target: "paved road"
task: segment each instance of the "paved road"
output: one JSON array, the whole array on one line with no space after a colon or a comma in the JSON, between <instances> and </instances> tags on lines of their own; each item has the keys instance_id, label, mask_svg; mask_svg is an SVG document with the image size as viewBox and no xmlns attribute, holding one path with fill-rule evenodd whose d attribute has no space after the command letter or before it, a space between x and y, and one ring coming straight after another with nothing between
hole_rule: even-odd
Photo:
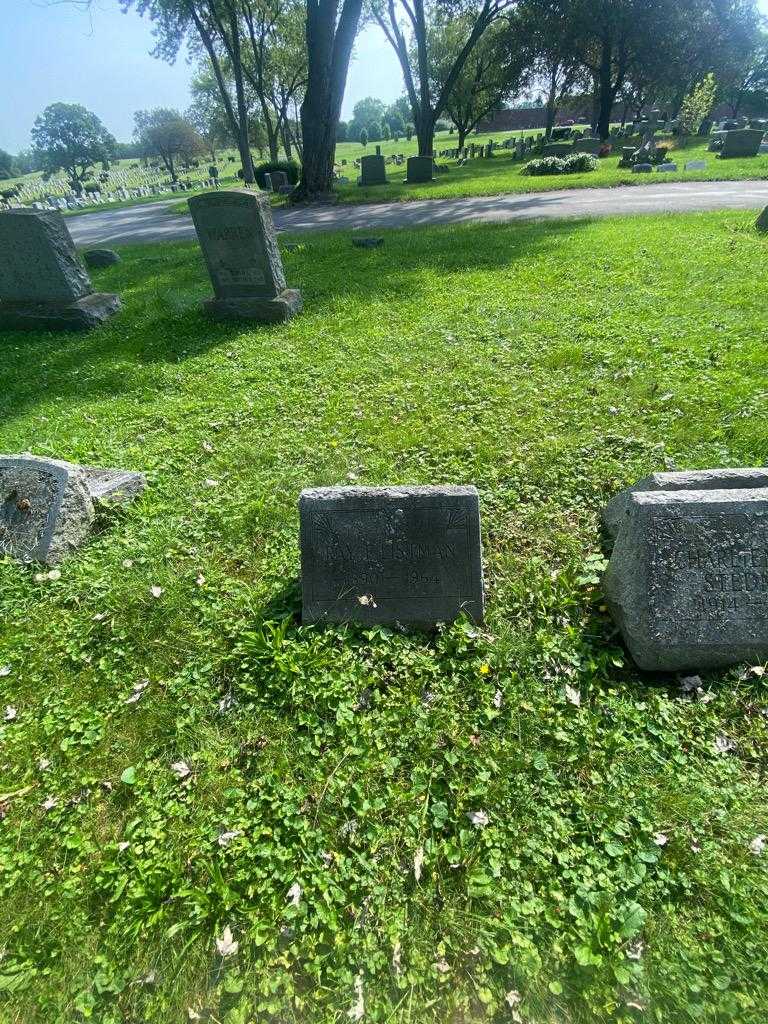
<instances>
[{"instance_id":1,"label":"paved road","mask_svg":"<svg viewBox=\"0 0 768 1024\"><path fill-rule=\"evenodd\" d=\"M521 219L594 216L616 214L699 211L726 209L756 209L768 204L768 181L753 180L737 182L657 182L634 186L554 191L535 194L354 205L300 207L275 210L275 221L279 230L296 232L361 228L374 229L479 221L503 222ZM177 199L72 217L66 221L77 245L120 244L195 238L190 217L167 214L165 208Z\"/></svg>"}]
</instances>

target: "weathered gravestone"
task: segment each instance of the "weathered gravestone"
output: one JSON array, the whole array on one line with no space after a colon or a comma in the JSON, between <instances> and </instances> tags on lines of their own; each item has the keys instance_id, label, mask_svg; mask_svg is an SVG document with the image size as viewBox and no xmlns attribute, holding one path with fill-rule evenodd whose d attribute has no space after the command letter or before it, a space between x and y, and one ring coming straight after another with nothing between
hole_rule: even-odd
<instances>
[{"instance_id":1,"label":"weathered gravestone","mask_svg":"<svg viewBox=\"0 0 768 1024\"><path fill-rule=\"evenodd\" d=\"M653 165L649 163L637 163L632 166L632 173L652 173L653 169Z\"/></svg>"},{"instance_id":2,"label":"weathered gravestone","mask_svg":"<svg viewBox=\"0 0 768 1024\"><path fill-rule=\"evenodd\" d=\"M286 172L279 170L273 170L270 175L274 192L275 191L279 191L283 188L290 187L290 181Z\"/></svg>"},{"instance_id":3,"label":"weathered gravestone","mask_svg":"<svg viewBox=\"0 0 768 1024\"><path fill-rule=\"evenodd\" d=\"M56 564L80 546L88 536L95 517L95 506L129 502L143 490L146 482L143 474L128 471L79 466L68 462L23 454L14 456L0 456L0 554L22 561L34 561Z\"/></svg>"},{"instance_id":4,"label":"weathered gravestone","mask_svg":"<svg viewBox=\"0 0 768 1024\"><path fill-rule=\"evenodd\" d=\"M433 175L434 161L432 156L410 156L407 161L407 176L405 182L407 184L414 184L428 182L433 180Z\"/></svg>"},{"instance_id":5,"label":"weathered gravestone","mask_svg":"<svg viewBox=\"0 0 768 1024\"><path fill-rule=\"evenodd\" d=\"M753 157L758 155L759 148L764 134L762 130L749 129L727 130L719 156L723 158L744 157Z\"/></svg>"},{"instance_id":6,"label":"weathered gravestone","mask_svg":"<svg viewBox=\"0 0 768 1024\"><path fill-rule=\"evenodd\" d=\"M704 471L682 474L656 474L617 496L605 511L606 525L616 538L604 584L607 603L637 664L645 670L670 671L724 666L747 660L768 660L768 470Z\"/></svg>"},{"instance_id":7,"label":"weathered gravestone","mask_svg":"<svg viewBox=\"0 0 768 1024\"><path fill-rule=\"evenodd\" d=\"M691 170L692 171L703 170L707 170L707 162L704 160L693 160L685 162L684 169L687 171Z\"/></svg>"},{"instance_id":8,"label":"weathered gravestone","mask_svg":"<svg viewBox=\"0 0 768 1024\"><path fill-rule=\"evenodd\" d=\"M387 183L385 164L385 158L379 154L377 155L363 156L360 161L361 176L359 184L362 186L375 185L382 185Z\"/></svg>"},{"instance_id":9,"label":"weathered gravestone","mask_svg":"<svg viewBox=\"0 0 768 1024\"><path fill-rule=\"evenodd\" d=\"M768 206L766 206L759 216L755 224L756 229L760 232L768 232Z\"/></svg>"},{"instance_id":10,"label":"weathered gravestone","mask_svg":"<svg viewBox=\"0 0 768 1024\"><path fill-rule=\"evenodd\" d=\"M557 156L555 157L565 156L573 152L573 148L571 143L550 143L545 145L542 152L544 156Z\"/></svg>"},{"instance_id":11,"label":"weathered gravestone","mask_svg":"<svg viewBox=\"0 0 768 1024\"><path fill-rule=\"evenodd\" d=\"M573 152L585 152L594 155L599 155L600 151L604 144L600 138L584 137L573 143Z\"/></svg>"},{"instance_id":12,"label":"weathered gravestone","mask_svg":"<svg viewBox=\"0 0 768 1024\"><path fill-rule=\"evenodd\" d=\"M119 263L121 259L118 253L110 249L92 249L84 252L83 257L84 261L89 268L102 268Z\"/></svg>"},{"instance_id":13,"label":"weathered gravestone","mask_svg":"<svg viewBox=\"0 0 768 1024\"><path fill-rule=\"evenodd\" d=\"M302 310L301 292L287 288L269 203L265 195L244 190L234 190L200 195L188 200L195 228L213 284L215 297L204 302L204 308L215 317L225 319L250 319L268 322L285 321Z\"/></svg>"},{"instance_id":14,"label":"weathered gravestone","mask_svg":"<svg viewBox=\"0 0 768 1024\"><path fill-rule=\"evenodd\" d=\"M96 293L85 268L77 255L65 221L58 210L14 209L0 213L0 327L12 329L74 330L91 328L101 323L120 308L119 296L109 293Z\"/></svg>"},{"instance_id":15,"label":"weathered gravestone","mask_svg":"<svg viewBox=\"0 0 768 1024\"><path fill-rule=\"evenodd\" d=\"M304 622L357 620L366 623L401 623L426 627L456 619L463 611L479 622L483 614L482 561L478 494L473 486L369 488L353 487L308 489L302 492L299 503L301 527L300 539Z\"/></svg>"}]
</instances>

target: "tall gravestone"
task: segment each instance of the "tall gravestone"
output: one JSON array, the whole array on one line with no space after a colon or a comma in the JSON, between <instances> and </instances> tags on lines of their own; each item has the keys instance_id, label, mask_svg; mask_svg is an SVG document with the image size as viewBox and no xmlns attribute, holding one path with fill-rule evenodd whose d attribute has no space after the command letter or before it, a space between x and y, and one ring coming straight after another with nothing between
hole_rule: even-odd
<instances>
[{"instance_id":1,"label":"tall gravestone","mask_svg":"<svg viewBox=\"0 0 768 1024\"><path fill-rule=\"evenodd\" d=\"M604 583L607 604L637 665L646 670L671 671L725 666L743 661L768 661L768 470L748 469L654 475L618 495L604 513L605 525L616 539Z\"/></svg>"},{"instance_id":2,"label":"tall gravestone","mask_svg":"<svg viewBox=\"0 0 768 1024\"><path fill-rule=\"evenodd\" d=\"M434 160L432 156L412 156L407 159L406 184L417 184L433 181Z\"/></svg>"},{"instance_id":3,"label":"tall gravestone","mask_svg":"<svg viewBox=\"0 0 768 1024\"><path fill-rule=\"evenodd\" d=\"M287 289L269 202L265 195L244 190L202 194L188 200L195 227L216 295L204 303L204 308L215 317L223 319L243 319L271 322L285 321L301 311L302 302L299 290Z\"/></svg>"},{"instance_id":4,"label":"tall gravestone","mask_svg":"<svg viewBox=\"0 0 768 1024\"><path fill-rule=\"evenodd\" d=\"M387 184L387 180L385 166L385 159L381 154L363 156L360 161L361 178L359 184L362 186L370 186Z\"/></svg>"},{"instance_id":5,"label":"tall gravestone","mask_svg":"<svg viewBox=\"0 0 768 1024\"><path fill-rule=\"evenodd\" d=\"M479 622L483 614L482 561L478 494L473 486L373 488L346 487L303 490L299 501L303 604L303 621L398 623L427 627L453 620L464 612Z\"/></svg>"},{"instance_id":6,"label":"tall gravestone","mask_svg":"<svg viewBox=\"0 0 768 1024\"><path fill-rule=\"evenodd\" d=\"M753 157L758 155L764 132L762 130L748 129L739 129L725 132L722 147L719 154L721 158L748 157Z\"/></svg>"},{"instance_id":7,"label":"tall gravestone","mask_svg":"<svg viewBox=\"0 0 768 1024\"><path fill-rule=\"evenodd\" d=\"M12 329L74 330L91 328L101 323L120 308L119 296L109 293L96 293L86 270L76 253L72 240L61 213L55 210L12 209L0 213L0 327Z\"/></svg>"},{"instance_id":8,"label":"tall gravestone","mask_svg":"<svg viewBox=\"0 0 768 1024\"><path fill-rule=\"evenodd\" d=\"M144 474L129 471L81 466L64 461L23 454L12 456L0 456L0 556L9 556L20 561L37 561L49 564L56 564L80 546L88 536L95 518L95 506L130 502L145 488Z\"/></svg>"}]
</instances>

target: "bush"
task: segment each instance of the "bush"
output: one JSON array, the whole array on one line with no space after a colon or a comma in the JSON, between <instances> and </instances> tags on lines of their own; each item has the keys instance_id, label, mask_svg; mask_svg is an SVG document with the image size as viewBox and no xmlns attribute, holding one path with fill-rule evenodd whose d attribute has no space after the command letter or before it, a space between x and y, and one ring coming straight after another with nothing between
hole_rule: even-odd
<instances>
[{"instance_id":1,"label":"bush","mask_svg":"<svg viewBox=\"0 0 768 1024\"><path fill-rule=\"evenodd\" d=\"M597 168L598 162L596 157L588 153L575 153L566 157L546 157L530 161L521 172L532 176L538 176L589 172Z\"/></svg>"},{"instance_id":2,"label":"bush","mask_svg":"<svg viewBox=\"0 0 768 1024\"><path fill-rule=\"evenodd\" d=\"M298 163L293 160L279 160L277 161L269 161L259 164L254 170L256 181L260 188L265 188L264 174L276 171L283 171L287 174L290 185L296 185L300 177L300 168Z\"/></svg>"}]
</instances>

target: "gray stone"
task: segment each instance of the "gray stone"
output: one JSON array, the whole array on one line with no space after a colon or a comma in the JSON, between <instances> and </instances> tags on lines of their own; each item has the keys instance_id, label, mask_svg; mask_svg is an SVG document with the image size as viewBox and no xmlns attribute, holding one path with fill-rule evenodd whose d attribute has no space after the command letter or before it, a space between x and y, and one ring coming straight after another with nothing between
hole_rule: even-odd
<instances>
[{"instance_id":1,"label":"gray stone","mask_svg":"<svg viewBox=\"0 0 768 1024\"><path fill-rule=\"evenodd\" d=\"M768 468L733 468L694 470L667 472L657 472L641 479L638 483L619 492L607 505L602 514L603 525L609 535L615 539L626 521L629 514L631 498L634 493L641 492L696 490L754 489L768 487Z\"/></svg>"},{"instance_id":2,"label":"gray stone","mask_svg":"<svg viewBox=\"0 0 768 1024\"><path fill-rule=\"evenodd\" d=\"M86 269L78 257L64 219L58 210L14 209L0 213L0 327L15 329L73 330L90 328L102 322L120 308L119 296L109 293L95 293Z\"/></svg>"},{"instance_id":3,"label":"gray stone","mask_svg":"<svg viewBox=\"0 0 768 1024\"><path fill-rule=\"evenodd\" d=\"M720 158L747 157L757 156L764 134L762 130L748 129L741 129L737 130L730 130L724 133L725 137L720 153Z\"/></svg>"},{"instance_id":4,"label":"gray stone","mask_svg":"<svg viewBox=\"0 0 768 1024\"><path fill-rule=\"evenodd\" d=\"M264 190L269 192L273 191L272 176L266 171L263 176L264 182Z\"/></svg>"},{"instance_id":5,"label":"gray stone","mask_svg":"<svg viewBox=\"0 0 768 1024\"><path fill-rule=\"evenodd\" d=\"M585 137L574 142L572 148L573 152L586 152L597 156L605 143L599 138Z\"/></svg>"},{"instance_id":6,"label":"gray stone","mask_svg":"<svg viewBox=\"0 0 768 1024\"><path fill-rule=\"evenodd\" d=\"M272 188L276 191L278 191L282 188L290 186L290 182L286 172L278 170L271 171Z\"/></svg>"},{"instance_id":7,"label":"gray stone","mask_svg":"<svg viewBox=\"0 0 768 1024\"><path fill-rule=\"evenodd\" d=\"M353 246L361 248L374 248L383 245L384 241L384 237L361 237L359 238L353 237L352 242Z\"/></svg>"},{"instance_id":8,"label":"gray stone","mask_svg":"<svg viewBox=\"0 0 768 1024\"><path fill-rule=\"evenodd\" d=\"M768 206L766 206L757 219L755 226L759 232L768 232Z\"/></svg>"},{"instance_id":9,"label":"gray stone","mask_svg":"<svg viewBox=\"0 0 768 1024\"><path fill-rule=\"evenodd\" d=\"M362 186L374 186L387 184L387 180L385 164L385 158L378 154L374 155L363 156L360 160L360 164L361 174L359 184Z\"/></svg>"},{"instance_id":10,"label":"gray stone","mask_svg":"<svg viewBox=\"0 0 768 1024\"><path fill-rule=\"evenodd\" d=\"M646 163L638 163L633 165L632 169L632 173L652 173L653 169L653 165Z\"/></svg>"},{"instance_id":11,"label":"gray stone","mask_svg":"<svg viewBox=\"0 0 768 1024\"><path fill-rule=\"evenodd\" d=\"M571 143L554 142L544 145L542 152L543 156L557 156L555 157L565 156L573 152L573 147Z\"/></svg>"},{"instance_id":12,"label":"gray stone","mask_svg":"<svg viewBox=\"0 0 768 1024\"><path fill-rule=\"evenodd\" d=\"M625 523L618 536L604 580L604 590L608 606L638 667L653 671L694 670L768 660L768 490L762 487L751 489L645 491L632 493Z\"/></svg>"},{"instance_id":13,"label":"gray stone","mask_svg":"<svg viewBox=\"0 0 768 1024\"><path fill-rule=\"evenodd\" d=\"M279 323L299 313L302 307L301 294L296 290L287 288L269 203L266 195L245 190L235 190L199 195L188 200L193 220L214 288L215 297L204 304L206 310L216 318L256 320Z\"/></svg>"},{"instance_id":14,"label":"gray stone","mask_svg":"<svg viewBox=\"0 0 768 1024\"><path fill-rule=\"evenodd\" d=\"M410 156L407 161L407 175L405 183L410 184L415 184L428 182L433 180L433 175L434 161L432 156Z\"/></svg>"},{"instance_id":15,"label":"gray stone","mask_svg":"<svg viewBox=\"0 0 768 1024\"><path fill-rule=\"evenodd\" d=\"M686 171L693 170L707 170L707 161L701 160L693 160L685 162L684 168Z\"/></svg>"},{"instance_id":16,"label":"gray stone","mask_svg":"<svg viewBox=\"0 0 768 1024\"><path fill-rule=\"evenodd\" d=\"M145 487L145 477L139 473L80 466L64 461L23 454L15 456L0 456L0 554L25 562L36 561L54 565L70 554L86 540L95 517L94 506L128 502L137 496Z\"/></svg>"},{"instance_id":17,"label":"gray stone","mask_svg":"<svg viewBox=\"0 0 768 1024\"><path fill-rule=\"evenodd\" d=\"M657 165L657 173L667 173L676 172L678 168L676 163L672 162L669 162Z\"/></svg>"},{"instance_id":18,"label":"gray stone","mask_svg":"<svg viewBox=\"0 0 768 1024\"><path fill-rule=\"evenodd\" d=\"M83 257L85 264L90 268L101 268L110 266L122 262L118 253L110 249L94 249L83 252Z\"/></svg>"},{"instance_id":19,"label":"gray stone","mask_svg":"<svg viewBox=\"0 0 768 1024\"><path fill-rule=\"evenodd\" d=\"M303 621L398 623L428 627L453 620L464 611L478 622L483 616L482 561L478 494L473 486L369 488L353 487L308 489L302 492L300 502Z\"/></svg>"}]
</instances>

